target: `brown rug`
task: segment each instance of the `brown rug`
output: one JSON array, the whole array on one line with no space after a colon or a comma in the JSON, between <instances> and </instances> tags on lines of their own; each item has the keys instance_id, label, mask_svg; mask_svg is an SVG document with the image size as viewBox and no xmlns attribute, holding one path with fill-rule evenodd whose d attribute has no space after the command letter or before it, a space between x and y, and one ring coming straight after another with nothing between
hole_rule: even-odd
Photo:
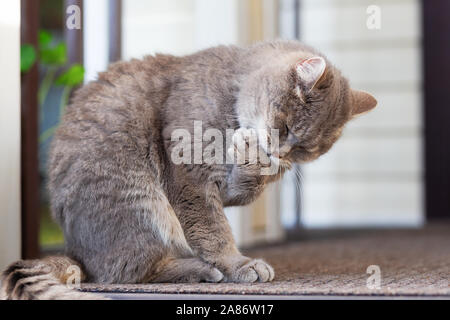
<instances>
[{"instance_id":1,"label":"brown rug","mask_svg":"<svg viewBox=\"0 0 450 320\"><path fill-rule=\"evenodd\" d=\"M276 279L271 283L241 284L220 283L216 284L157 284L135 285L104 285L86 284L82 287L87 291L100 292L130 293L200 294L281 295L372 295L395 296L450 296L450 225L441 225L418 230L411 230L352 232L321 237L310 237L298 242L255 249L245 252L252 257L262 257L272 264L276 273ZM381 273L380 289L367 287L367 280L371 275L365 272L370 265L379 266Z\"/></svg>"}]
</instances>

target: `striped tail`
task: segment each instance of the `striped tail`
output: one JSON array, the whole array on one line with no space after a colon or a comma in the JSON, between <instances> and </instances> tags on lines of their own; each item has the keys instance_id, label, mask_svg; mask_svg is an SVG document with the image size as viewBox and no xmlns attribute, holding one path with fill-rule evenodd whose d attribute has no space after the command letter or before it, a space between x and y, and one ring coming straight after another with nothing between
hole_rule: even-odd
<instances>
[{"instance_id":1,"label":"striped tail","mask_svg":"<svg viewBox=\"0 0 450 320\"><path fill-rule=\"evenodd\" d=\"M81 292L67 285L72 279L73 275L83 282L85 275L81 272L74 274L78 271L82 271L80 265L71 259L66 257L49 257L42 260L22 260L14 263L7 268L2 274L0 278L0 300L99 300L105 299L100 296L88 293Z\"/></svg>"}]
</instances>

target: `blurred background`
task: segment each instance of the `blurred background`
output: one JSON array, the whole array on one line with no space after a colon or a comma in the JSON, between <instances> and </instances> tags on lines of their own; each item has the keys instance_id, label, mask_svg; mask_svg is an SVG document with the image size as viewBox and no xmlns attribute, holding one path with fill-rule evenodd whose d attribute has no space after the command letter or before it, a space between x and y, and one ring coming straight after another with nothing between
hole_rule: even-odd
<instances>
[{"instance_id":1,"label":"blurred background","mask_svg":"<svg viewBox=\"0 0 450 320\"><path fill-rule=\"evenodd\" d=\"M13 228L20 223L21 255L30 257L60 248L63 242L62 234L50 218L46 188L46 163L48 147L66 101L77 86L92 80L112 62L123 59L137 58L158 52L185 55L207 47L222 44L248 45L257 41L275 39L297 39L322 51L347 77L354 88L370 92L379 100L378 108L349 124L342 137L329 153L313 163L296 168L279 183L271 186L256 203L248 207L227 209L227 214L238 242L242 246L282 240L312 229L419 227L436 217L449 217L449 155L435 141L449 137L447 128L449 96L442 89L443 77L438 70L449 70L448 59L442 64L444 55L448 55L448 23L443 15L449 7L446 1L393 0L85 0L21 0L21 7L10 5L4 12L21 13L21 40L22 72L20 80L22 89L21 134L21 209L10 207L9 212L0 216ZM14 212L22 211L22 221L14 220ZM2 36L9 34L3 23L0 29ZM19 32L17 21L13 22L14 32ZM8 19L7 14L3 12L2 23ZM2 188L11 192L10 185ZM81 21L77 30L77 16ZM5 166L4 174L11 174ZM9 157L2 151L1 158Z\"/></svg>"}]
</instances>

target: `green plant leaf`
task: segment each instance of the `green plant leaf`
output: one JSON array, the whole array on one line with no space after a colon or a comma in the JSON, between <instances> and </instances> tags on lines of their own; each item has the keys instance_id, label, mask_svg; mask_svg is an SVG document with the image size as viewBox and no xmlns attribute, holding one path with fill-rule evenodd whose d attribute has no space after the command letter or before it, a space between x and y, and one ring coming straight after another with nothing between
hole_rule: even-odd
<instances>
[{"instance_id":1,"label":"green plant leaf","mask_svg":"<svg viewBox=\"0 0 450 320\"><path fill-rule=\"evenodd\" d=\"M49 138L53 136L55 131L57 127L57 125L54 125L46 130L40 135L39 139L39 143L41 144L46 142Z\"/></svg>"},{"instance_id":2,"label":"green plant leaf","mask_svg":"<svg viewBox=\"0 0 450 320\"><path fill-rule=\"evenodd\" d=\"M65 43L61 43L52 48L46 49L41 50L41 62L44 64L56 66L60 66L64 65L67 61L67 47Z\"/></svg>"},{"instance_id":3,"label":"green plant leaf","mask_svg":"<svg viewBox=\"0 0 450 320\"><path fill-rule=\"evenodd\" d=\"M52 40L52 34L45 30L40 30L39 33L39 45L41 49L43 49L47 48L50 44Z\"/></svg>"},{"instance_id":4,"label":"green plant leaf","mask_svg":"<svg viewBox=\"0 0 450 320\"><path fill-rule=\"evenodd\" d=\"M37 57L36 51L34 47L29 44L25 44L21 46L21 72L25 73L29 71L33 66L36 61Z\"/></svg>"},{"instance_id":5,"label":"green plant leaf","mask_svg":"<svg viewBox=\"0 0 450 320\"><path fill-rule=\"evenodd\" d=\"M54 82L58 85L73 87L80 85L83 81L85 72L85 70L83 66L79 64L75 64L70 67L70 68L57 78L56 82Z\"/></svg>"}]
</instances>

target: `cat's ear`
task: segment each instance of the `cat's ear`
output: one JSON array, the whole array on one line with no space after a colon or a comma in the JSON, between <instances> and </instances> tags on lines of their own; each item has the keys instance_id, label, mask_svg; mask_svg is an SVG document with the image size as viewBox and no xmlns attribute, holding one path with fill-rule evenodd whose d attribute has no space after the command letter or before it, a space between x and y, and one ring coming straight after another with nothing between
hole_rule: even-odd
<instances>
[{"instance_id":1,"label":"cat's ear","mask_svg":"<svg viewBox=\"0 0 450 320\"><path fill-rule=\"evenodd\" d=\"M309 93L317 84L321 78L324 74L326 69L326 61L321 57L317 56L305 60L300 62L296 66L296 71L299 78L302 84L302 86L306 92L304 93Z\"/></svg>"},{"instance_id":2,"label":"cat's ear","mask_svg":"<svg viewBox=\"0 0 450 320\"><path fill-rule=\"evenodd\" d=\"M351 92L352 100L352 116L355 117L363 114L368 112L374 108L375 108L377 104L377 100L371 95L370 94L363 91L352 90Z\"/></svg>"}]
</instances>

